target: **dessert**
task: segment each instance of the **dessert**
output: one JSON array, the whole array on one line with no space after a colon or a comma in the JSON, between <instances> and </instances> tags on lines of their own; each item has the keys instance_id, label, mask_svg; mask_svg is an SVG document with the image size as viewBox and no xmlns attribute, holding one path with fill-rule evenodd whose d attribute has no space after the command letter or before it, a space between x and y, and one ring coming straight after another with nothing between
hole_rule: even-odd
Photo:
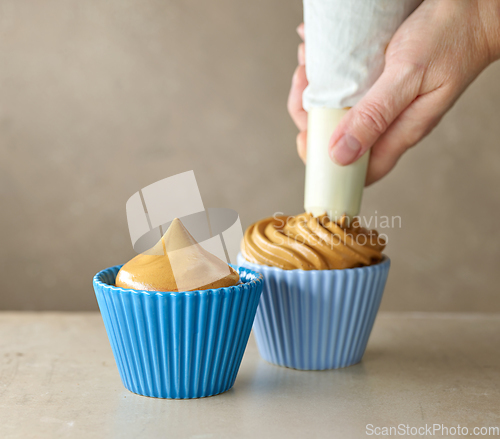
<instances>
[{"instance_id":1,"label":"dessert","mask_svg":"<svg viewBox=\"0 0 500 439\"><path fill-rule=\"evenodd\" d=\"M237 267L233 268L204 249L189 233L180 220L175 219L158 243L148 251L135 257L125 265L111 267L100 272L94 278L93 283L98 303L122 381L126 388L134 393L153 397L179 399L204 397L219 394L231 388L235 381L252 327L263 286L263 277L247 268Z\"/></svg>"},{"instance_id":2,"label":"dessert","mask_svg":"<svg viewBox=\"0 0 500 439\"><path fill-rule=\"evenodd\" d=\"M319 370L340 368L358 363L363 356L382 296L390 265L389 258L382 254L386 244L376 232L361 227L356 219L350 220L346 215L333 222L325 215L315 217L307 212L294 217L276 216L258 221L245 231L237 264L261 273L264 277L264 287L254 325L254 332L261 357L274 364L304 370Z\"/></svg>"},{"instance_id":3,"label":"dessert","mask_svg":"<svg viewBox=\"0 0 500 439\"><path fill-rule=\"evenodd\" d=\"M170 291L174 292L181 291L202 290L233 286L239 282L239 274L227 264L203 248L192 236L184 226L180 220L176 218L172 222L168 229L157 244L147 252L138 255L124 265L117 274L115 286L123 288L151 291Z\"/></svg>"},{"instance_id":4,"label":"dessert","mask_svg":"<svg viewBox=\"0 0 500 439\"><path fill-rule=\"evenodd\" d=\"M385 247L385 241L379 237L377 232L373 230L368 230L360 226L358 221L354 220L350 226L347 216L343 216L338 222L331 221L326 215L315 217L310 214L304 213L294 217L278 216L264 219L250 226L245 233L241 250L242 254L247 261L264 265L272 266L287 270L295 269L310 270L337 269L350 268L375 264L382 260L382 252Z\"/></svg>"}]
</instances>

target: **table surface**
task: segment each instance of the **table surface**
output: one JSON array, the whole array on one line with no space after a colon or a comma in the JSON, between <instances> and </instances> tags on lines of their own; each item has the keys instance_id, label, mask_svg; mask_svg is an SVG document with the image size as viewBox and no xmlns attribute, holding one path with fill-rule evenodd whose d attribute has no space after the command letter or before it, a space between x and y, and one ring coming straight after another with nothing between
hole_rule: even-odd
<instances>
[{"instance_id":1,"label":"table surface","mask_svg":"<svg viewBox=\"0 0 500 439\"><path fill-rule=\"evenodd\" d=\"M274 366L260 358L253 337L249 343L235 385L230 391L217 396L192 400L166 400L144 397L130 393L122 385L99 313L40 313L2 312L0 316L0 438L13 438L101 437L110 438L284 438L365 437L368 424L378 427L420 427L441 424L447 427L466 426L471 434L474 427L500 427L500 314L480 314L381 313L378 317L364 358L360 364L339 370L306 372Z\"/></svg>"}]
</instances>

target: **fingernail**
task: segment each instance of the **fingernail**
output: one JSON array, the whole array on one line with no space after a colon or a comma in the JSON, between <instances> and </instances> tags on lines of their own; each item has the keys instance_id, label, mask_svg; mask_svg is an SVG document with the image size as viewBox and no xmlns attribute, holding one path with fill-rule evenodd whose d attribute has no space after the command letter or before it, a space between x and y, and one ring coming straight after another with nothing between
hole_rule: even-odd
<instances>
[{"instance_id":1,"label":"fingernail","mask_svg":"<svg viewBox=\"0 0 500 439\"><path fill-rule=\"evenodd\" d=\"M336 163L340 165L345 165L349 164L357 158L361 149L361 145L359 141L355 138L349 134L344 134L333 146L330 151L330 156L332 160Z\"/></svg>"}]
</instances>

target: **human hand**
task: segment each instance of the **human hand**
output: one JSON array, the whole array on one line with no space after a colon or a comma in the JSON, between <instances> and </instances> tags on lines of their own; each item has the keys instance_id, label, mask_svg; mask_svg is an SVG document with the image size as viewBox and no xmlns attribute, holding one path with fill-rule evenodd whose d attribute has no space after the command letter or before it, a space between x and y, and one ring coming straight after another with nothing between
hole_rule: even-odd
<instances>
[{"instance_id":1,"label":"human hand","mask_svg":"<svg viewBox=\"0 0 500 439\"><path fill-rule=\"evenodd\" d=\"M331 159L343 166L352 163L372 148L366 181L368 185L384 177L395 165L403 153L430 133L467 87L485 67L500 57L500 0L424 0L414 13L402 24L386 49L384 72L360 102L349 111L332 134L329 148ZM302 106L302 94L307 85L305 69L305 44L299 45L298 56L299 65L294 74L288 101L288 110L300 132L297 137L298 155L306 162L307 138L307 114ZM300 36L304 39L303 23L297 30Z\"/></svg>"}]
</instances>

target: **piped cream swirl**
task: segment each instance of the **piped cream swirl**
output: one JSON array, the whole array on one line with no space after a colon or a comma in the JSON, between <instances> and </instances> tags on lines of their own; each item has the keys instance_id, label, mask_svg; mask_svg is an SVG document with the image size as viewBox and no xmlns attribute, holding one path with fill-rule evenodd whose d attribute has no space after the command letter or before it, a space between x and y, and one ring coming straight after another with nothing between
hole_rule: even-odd
<instances>
[{"instance_id":1,"label":"piped cream swirl","mask_svg":"<svg viewBox=\"0 0 500 439\"><path fill-rule=\"evenodd\" d=\"M368 230L360 226L357 220L349 225L347 217L343 217L337 222L332 221L325 215L318 217L314 217L310 214L304 213L294 217L278 216L267 218L259 221L250 226L245 233L241 248L242 254L247 261L259 264L272 266L287 270L295 269L314 270L351 268L376 264L381 261L386 243L375 230Z\"/></svg>"}]
</instances>

